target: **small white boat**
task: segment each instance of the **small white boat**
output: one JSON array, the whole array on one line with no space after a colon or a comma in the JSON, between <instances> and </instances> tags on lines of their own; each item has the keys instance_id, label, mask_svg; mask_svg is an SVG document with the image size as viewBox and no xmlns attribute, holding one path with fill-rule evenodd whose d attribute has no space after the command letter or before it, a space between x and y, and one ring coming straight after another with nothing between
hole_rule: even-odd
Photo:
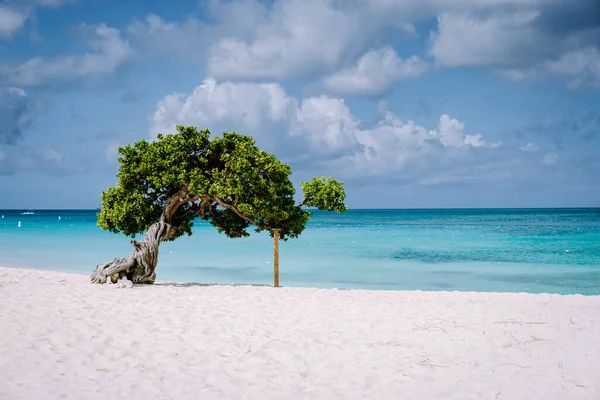
<instances>
[{"instance_id":1,"label":"small white boat","mask_svg":"<svg viewBox=\"0 0 600 400\"><path fill-rule=\"evenodd\" d=\"M21 226L21 221L18 221L18 226L16 227L20 228Z\"/></svg>"}]
</instances>

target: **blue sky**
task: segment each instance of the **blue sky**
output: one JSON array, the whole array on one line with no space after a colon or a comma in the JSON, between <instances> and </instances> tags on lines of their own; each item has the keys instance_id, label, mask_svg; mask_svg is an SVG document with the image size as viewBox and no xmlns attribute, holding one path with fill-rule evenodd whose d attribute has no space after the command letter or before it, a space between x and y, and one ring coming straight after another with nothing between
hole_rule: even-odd
<instances>
[{"instance_id":1,"label":"blue sky","mask_svg":"<svg viewBox=\"0 0 600 400\"><path fill-rule=\"evenodd\" d=\"M117 147L173 131L176 124L194 125L214 132L235 131L254 136L259 144L293 166L295 182L317 175L332 175L346 182L349 206L363 208L600 206L600 3L595 0L365 0L191 1L27 0L0 0L0 208L92 208L99 205L101 192L115 183Z\"/></svg>"}]
</instances>

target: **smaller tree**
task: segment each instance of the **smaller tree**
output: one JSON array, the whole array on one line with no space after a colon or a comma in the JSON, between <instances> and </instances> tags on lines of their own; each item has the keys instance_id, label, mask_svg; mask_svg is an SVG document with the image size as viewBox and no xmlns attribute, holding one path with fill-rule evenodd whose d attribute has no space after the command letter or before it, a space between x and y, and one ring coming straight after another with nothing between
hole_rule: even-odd
<instances>
[{"instance_id":1,"label":"smaller tree","mask_svg":"<svg viewBox=\"0 0 600 400\"><path fill-rule=\"evenodd\" d=\"M135 283L153 283L155 279L159 244L165 240L173 240L185 234L192 235L192 228L196 217L208 221L220 232L231 238L249 236L248 229L253 228L256 232L267 231L273 236L272 228L280 229L281 240L298 237L305 228L311 213L302 207L341 212L346 211L343 183L331 178L317 177L308 182L302 182L303 198L299 205L294 202L295 190L289 178L292 172L289 166L280 162L275 156L258 148L251 137L235 133L226 133L211 140L209 130L198 131L196 127L177 126L177 134L161 135L153 143L143 140L119 149L120 165L117 185L102 193L102 206L98 216L98 224L102 229L131 236L147 232L141 241L131 240L135 251L128 257L117 257L109 262L97 265L91 277L93 283L128 281Z\"/></svg>"}]
</instances>

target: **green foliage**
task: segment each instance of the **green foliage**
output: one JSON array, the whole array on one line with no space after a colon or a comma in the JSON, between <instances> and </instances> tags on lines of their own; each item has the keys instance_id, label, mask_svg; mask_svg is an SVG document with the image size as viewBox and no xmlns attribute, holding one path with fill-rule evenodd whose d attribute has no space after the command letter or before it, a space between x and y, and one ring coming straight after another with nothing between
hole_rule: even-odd
<instances>
[{"instance_id":1,"label":"green foliage","mask_svg":"<svg viewBox=\"0 0 600 400\"><path fill-rule=\"evenodd\" d=\"M229 237L248 237L248 228L254 228L257 232L279 228L282 240L296 237L302 233L311 214L301 206L307 206L323 210L343 212L347 210L344 204L345 195L343 184L331 178L315 178L309 182L302 182L304 200L297 206L294 201L295 190L289 178L292 172L289 166L280 162L275 156L258 148L251 137L234 133L224 133L222 137L210 138L210 132L192 127L177 126L177 134L161 135L153 143L143 140L119 149L119 161L118 184L102 194L102 207L98 217L99 226L106 230L131 236L144 232L151 225L162 217L167 219L172 227L168 240L172 240L184 234L191 235L194 219L199 217L208 221ZM187 200L173 212L166 216L164 209L170 198L183 194Z\"/></svg>"},{"instance_id":2,"label":"green foliage","mask_svg":"<svg viewBox=\"0 0 600 400\"><path fill-rule=\"evenodd\" d=\"M314 207L318 209L333 210L340 212L344 212L348 210L344 204L345 195L343 183L332 178L320 177L315 177L309 182L301 182L301 186L303 190L304 196L303 204L310 207Z\"/></svg>"}]
</instances>

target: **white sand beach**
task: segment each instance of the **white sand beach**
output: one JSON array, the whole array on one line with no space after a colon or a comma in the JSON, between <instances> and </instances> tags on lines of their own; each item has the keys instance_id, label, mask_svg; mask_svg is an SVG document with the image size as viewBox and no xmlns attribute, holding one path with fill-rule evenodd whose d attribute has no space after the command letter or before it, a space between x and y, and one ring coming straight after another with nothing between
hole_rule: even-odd
<instances>
[{"instance_id":1,"label":"white sand beach","mask_svg":"<svg viewBox=\"0 0 600 400\"><path fill-rule=\"evenodd\" d=\"M89 284L87 276L24 269L0 268L0 399L424 399L600 399L600 296L433 292L334 290L162 283L125 289Z\"/></svg>"}]
</instances>

